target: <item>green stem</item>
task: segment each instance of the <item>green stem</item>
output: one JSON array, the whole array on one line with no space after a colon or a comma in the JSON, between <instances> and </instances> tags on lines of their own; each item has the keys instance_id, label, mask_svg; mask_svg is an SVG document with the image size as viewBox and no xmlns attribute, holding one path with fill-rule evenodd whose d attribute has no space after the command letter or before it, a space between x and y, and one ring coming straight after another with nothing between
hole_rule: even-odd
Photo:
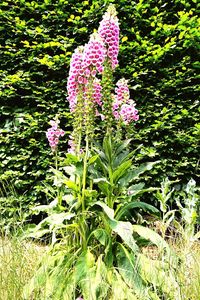
<instances>
[{"instance_id":1,"label":"green stem","mask_svg":"<svg viewBox=\"0 0 200 300\"><path fill-rule=\"evenodd\" d=\"M108 198L108 206L111 208L113 208L113 200L112 202L113 198L112 200L113 196L112 198L113 194L113 185L114 187L113 178L113 171L111 167L109 167L108 170L109 174L109 178L110 186Z\"/></svg>"},{"instance_id":2,"label":"green stem","mask_svg":"<svg viewBox=\"0 0 200 300\"><path fill-rule=\"evenodd\" d=\"M58 159L57 150L56 148L55 155L55 162L56 174L56 178L57 192L58 205L61 205L62 203L62 199L60 199L59 194L58 179Z\"/></svg>"},{"instance_id":3,"label":"green stem","mask_svg":"<svg viewBox=\"0 0 200 300\"><path fill-rule=\"evenodd\" d=\"M86 185L87 169L87 163L89 148L89 143L88 136L87 134L85 139L86 141L85 153L84 160L83 172L82 185L82 210L84 213L85 209L85 193Z\"/></svg>"}]
</instances>

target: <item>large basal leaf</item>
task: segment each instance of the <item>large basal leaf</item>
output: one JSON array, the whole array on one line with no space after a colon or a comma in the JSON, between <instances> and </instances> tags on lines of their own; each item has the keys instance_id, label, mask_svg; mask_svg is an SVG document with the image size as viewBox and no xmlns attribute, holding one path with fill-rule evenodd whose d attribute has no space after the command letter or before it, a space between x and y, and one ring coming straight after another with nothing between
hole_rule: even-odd
<instances>
[{"instance_id":1,"label":"large basal leaf","mask_svg":"<svg viewBox=\"0 0 200 300\"><path fill-rule=\"evenodd\" d=\"M30 210L35 214L39 214L41 212L49 212L56 208L58 204L58 200L56 199L55 199L47 205L39 205L35 207L34 207Z\"/></svg>"},{"instance_id":2,"label":"large basal leaf","mask_svg":"<svg viewBox=\"0 0 200 300\"><path fill-rule=\"evenodd\" d=\"M48 233L52 232L52 230L61 228L67 226L63 224L66 219L67 221L73 218L76 215L73 213L68 213L70 212L64 213L64 212L62 213L55 213L49 216L43 220L36 226L27 233L26 236L27 237L39 238L43 236Z\"/></svg>"},{"instance_id":3,"label":"large basal leaf","mask_svg":"<svg viewBox=\"0 0 200 300\"><path fill-rule=\"evenodd\" d=\"M97 205L101 207L108 218L108 222L112 231L119 235L125 244L131 248L133 252L137 251L138 249L138 248L133 237L133 233L132 224L129 222L118 221L114 219L114 210L108 207L105 203L98 201L93 206Z\"/></svg>"},{"instance_id":4,"label":"large basal leaf","mask_svg":"<svg viewBox=\"0 0 200 300\"><path fill-rule=\"evenodd\" d=\"M147 297L146 288L140 275L139 265L137 262L136 256L132 252L127 250L122 244L118 244L116 258L117 256L117 262L118 270L124 280L129 287L133 289L136 295L141 297L143 297L139 299L148 299Z\"/></svg>"},{"instance_id":5,"label":"large basal leaf","mask_svg":"<svg viewBox=\"0 0 200 300\"><path fill-rule=\"evenodd\" d=\"M117 270L118 269L115 269L111 272L113 273L112 275L111 290L112 288L111 296L112 294L111 299L114 300L123 300L127 299L134 300L138 300L138 298L135 293L135 290L130 288L130 286L128 286L122 276Z\"/></svg>"},{"instance_id":6,"label":"large basal leaf","mask_svg":"<svg viewBox=\"0 0 200 300\"><path fill-rule=\"evenodd\" d=\"M145 211L149 211L153 213L159 213L159 210L153 206L144 202L135 201L130 203L124 205L124 206L120 208L115 217L118 221L119 220L125 216L131 209L138 208L143 209Z\"/></svg>"},{"instance_id":7,"label":"large basal leaf","mask_svg":"<svg viewBox=\"0 0 200 300\"><path fill-rule=\"evenodd\" d=\"M92 231L92 232L89 237L88 239L88 243L91 238L93 234L95 238L99 241L101 245L106 246L106 245L110 239L110 237L106 231L102 228L97 228L96 230Z\"/></svg>"},{"instance_id":8,"label":"large basal leaf","mask_svg":"<svg viewBox=\"0 0 200 300\"><path fill-rule=\"evenodd\" d=\"M107 293L108 293L109 288L110 288L108 283L107 282L107 277L108 269L103 260L103 259L102 255L100 255L97 260L96 263L96 269L95 276L93 279L91 287L92 285L93 298L91 299L95 299L96 297L96 300L103 299L107 299L108 297Z\"/></svg>"},{"instance_id":9,"label":"large basal leaf","mask_svg":"<svg viewBox=\"0 0 200 300\"><path fill-rule=\"evenodd\" d=\"M151 243L157 246L159 251L162 252L164 251L166 254L166 259L167 259L169 263L172 262L176 263L177 262L177 258L175 254L164 239L157 233L154 231L146 227L139 225L132 225L133 231L145 239L151 241Z\"/></svg>"},{"instance_id":10,"label":"large basal leaf","mask_svg":"<svg viewBox=\"0 0 200 300\"><path fill-rule=\"evenodd\" d=\"M86 250L86 251L82 253L77 262L75 268L75 278L76 282L78 282L85 279L90 271L90 269L94 267L95 261L94 255L93 255L89 249Z\"/></svg>"},{"instance_id":11,"label":"large basal leaf","mask_svg":"<svg viewBox=\"0 0 200 300\"><path fill-rule=\"evenodd\" d=\"M130 222L126 222L113 220L109 220L109 223L112 230L119 235L124 243L134 252L138 251L138 246L137 246L135 241L133 237L133 232L132 225Z\"/></svg>"},{"instance_id":12,"label":"large basal leaf","mask_svg":"<svg viewBox=\"0 0 200 300\"><path fill-rule=\"evenodd\" d=\"M81 294L82 294L84 299L92 299L94 300L103 299L106 297L109 286L105 281L107 270L103 261L102 260L102 256L99 256L99 257L96 263L95 260L94 256L88 248L86 251L82 253L76 264L75 269L75 280L78 286L81 290Z\"/></svg>"}]
</instances>

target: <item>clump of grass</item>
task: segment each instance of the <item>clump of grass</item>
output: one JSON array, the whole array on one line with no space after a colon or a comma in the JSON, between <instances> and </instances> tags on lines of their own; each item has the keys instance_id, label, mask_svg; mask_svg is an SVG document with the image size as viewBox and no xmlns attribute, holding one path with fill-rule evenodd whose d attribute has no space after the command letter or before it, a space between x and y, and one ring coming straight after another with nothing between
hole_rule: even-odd
<instances>
[{"instance_id":1,"label":"clump of grass","mask_svg":"<svg viewBox=\"0 0 200 300\"><path fill-rule=\"evenodd\" d=\"M41 258L45 252L45 247L29 242L25 241L21 241L18 237L10 237L12 238L4 237L0 237L0 299L7 300L19 300L23 299L22 294L23 288L25 284L29 281L38 267L39 262Z\"/></svg>"},{"instance_id":2,"label":"clump of grass","mask_svg":"<svg viewBox=\"0 0 200 300\"><path fill-rule=\"evenodd\" d=\"M183 300L189 300L187 299L194 300L199 299L200 291L200 245L199 241L193 242L192 241L190 245L184 243L180 240L177 240L175 244L173 246L177 254L180 259L180 263L178 267L177 268L177 281L179 286L180 294L180 299Z\"/></svg>"}]
</instances>

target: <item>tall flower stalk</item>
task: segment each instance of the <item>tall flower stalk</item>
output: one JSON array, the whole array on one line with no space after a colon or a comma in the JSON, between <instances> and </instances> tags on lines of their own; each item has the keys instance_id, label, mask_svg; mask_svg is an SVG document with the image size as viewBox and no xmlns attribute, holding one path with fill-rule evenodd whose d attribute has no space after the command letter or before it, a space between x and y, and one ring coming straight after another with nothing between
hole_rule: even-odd
<instances>
[{"instance_id":1,"label":"tall flower stalk","mask_svg":"<svg viewBox=\"0 0 200 300\"><path fill-rule=\"evenodd\" d=\"M68 98L70 111L73 117L73 129L68 142L69 146L68 152L72 153L78 156L79 160L83 162L83 171L81 175L76 176L75 182L79 187L78 200L81 205L83 213L85 210L85 202L87 183L88 160L91 152L92 142L95 138L96 131L101 131L102 137L105 135L110 136L114 134L119 140L122 138L122 128L138 120L138 113L134 101L130 99L130 95L127 81L121 78L117 83L115 88L114 85L113 73L118 64L119 40L119 24L116 11L114 5L110 5L104 15L97 32L91 35L89 41L83 46L78 47L72 55L67 86ZM52 129L49 130L47 135L52 151L56 151L59 137L63 133L59 131L57 125L52 123ZM102 123L98 118L100 115Z\"/></svg>"},{"instance_id":2,"label":"tall flower stalk","mask_svg":"<svg viewBox=\"0 0 200 300\"><path fill-rule=\"evenodd\" d=\"M112 94L113 86L113 72L118 64L118 58L117 60L119 49L119 25L115 7L114 5L110 5L107 11L104 15L99 27L98 32L104 42L105 47L106 51L106 59L104 65L104 70L102 78L103 96L103 113L105 121L106 134L110 134L112 130L113 121L112 110L112 105L113 99Z\"/></svg>"}]
</instances>

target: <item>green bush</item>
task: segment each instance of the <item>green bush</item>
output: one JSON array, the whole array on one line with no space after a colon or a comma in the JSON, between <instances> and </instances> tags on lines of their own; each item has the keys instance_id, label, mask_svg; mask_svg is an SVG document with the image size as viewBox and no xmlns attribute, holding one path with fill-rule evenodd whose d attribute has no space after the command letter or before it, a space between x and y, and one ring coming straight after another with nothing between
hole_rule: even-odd
<instances>
[{"instance_id":1,"label":"green bush","mask_svg":"<svg viewBox=\"0 0 200 300\"><path fill-rule=\"evenodd\" d=\"M122 67L115 72L116 79L125 76L130 82L132 98L136 100L140 116L140 120L132 131L134 138L132 147L143 144L142 148L137 152L136 159L139 163L154 159L161 160L160 166L156 166L152 174L152 178L146 177L146 181L156 185L163 177L168 176L173 179L180 178L187 182L192 176L196 181L198 176L197 171L199 159L199 150L198 141L200 132L197 75L199 66L198 51L199 22L197 16L197 1L176 0L172 2L147 0L143 1L112 1L108 0L92 1L68 1L64 0L52 1L48 0L40 1L33 1L18 0L0 2L0 12L2 21L1 34L2 39L0 48L1 66L1 81L0 85L1 103L0 168L1 179L9 181L14 179L15 187L20 194L25 194L32 201L39 200L45 202L46 197L41 182L48 181L49 173L49 167L52 163L52 159L45 134L50 119L59 113L62 127L69 133L71 128L66 97L66 83L70 57L76 46L82 44L88 40L88 35L93 32L107 7L110 2L115 3L121 24L121 45L119 59ZM67 140L61 143L60 150L66 153L67 145Z\"/></svg>"}]
</instances>

